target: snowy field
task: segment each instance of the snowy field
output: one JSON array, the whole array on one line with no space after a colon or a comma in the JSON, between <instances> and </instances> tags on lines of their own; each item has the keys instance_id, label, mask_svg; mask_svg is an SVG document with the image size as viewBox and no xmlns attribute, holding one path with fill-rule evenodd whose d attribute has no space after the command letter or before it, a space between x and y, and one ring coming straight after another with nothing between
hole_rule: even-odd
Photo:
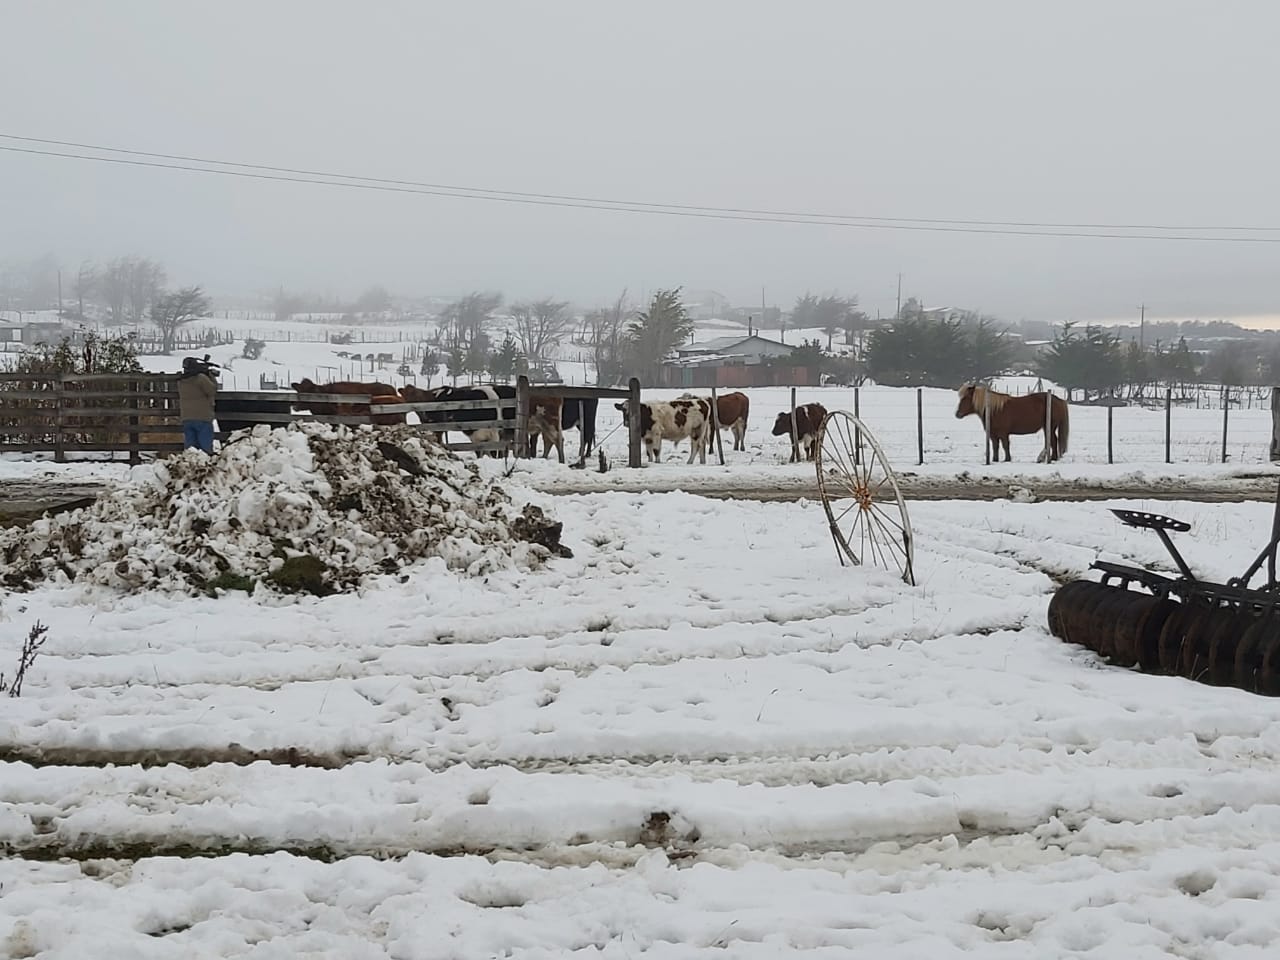
<instances>
[{"instance_id":1,"label":"snowy field","mask_svg":"<svg viewBox=\"0 0 1280 960\"><path fill-rule=\"evenodd\" d=\"M50 640L19 699L3 699L0 724L0 957L332 957L353 958L841 956L1042 958L1273 957L1280 928L1280 704L1240 692L1115 669L1047 635L1044 610L1056 581L1081 574L1095 557L1169 567L1156 537L1118 525L1102 504L915 503L918 587L879 570L839 568L817 504L713 501L685 494L530 495L561 518L574 555L534 573L503 571L468 580L431 561L351 595L296 601L231 594L216 600L48 588L4 597L0 667L35 620L48 624ZM1160 504L1194 526L1180 541L1197 572L1219 579L1242 571L1271 520L1270 504Z\"/></svg>"},{"instance_id":2,"label":"snowy field","mask_svg":"<svg viewBox=\"0 0 1280 960\"><path fill-rule=\"evenodd\" d=\"M747 957L1236 958L1273 957L1280 931L1280 701L1112 668L1047 634L1044 611L1054 588L1100 558L1170 569L1157 537L1119 525L1107 506L1156 510L1193 523L1177 540L1197 573L1220 581L1244 570L1270 527L1272 504L911 502L918 587L878 569L839 567L820 504L711 500L685 492L639 492L718 483L759 489L813 481L812 464L788 464L789 445L769 432L790 391L754 388L746 451L725 450L726 466L687 464L688 444L639 471L625 470L625 438L611 404L602 402L598 433L613 467L603 475L542 461L518 463L510 485L560 518L573 558L469 579L430 559L349 594L305 601L233 592L218 598L47 586L0 599L0 672L11 673L20 641L38 619L50 635L19 699L0 698L0 958L205 958ZM1164 411L1115 410L1115 465L1106 465L1106 409L1073 406L1070 451L1060 465L1035 464L1039 436L1013 438L1014 463L985 466L978 420L956 421L954 391L924 390L925 465L917 465L916 391L871 387L859 392L861 412L901 475L1132 483L1165 490L1279 473L1267 460L1269 412L1231 410L1227 465L1220 464L1221 411L1173 410L1173 464L1164 464ZM260 375L324 377L339 346L271 343L261 361L234 359L241 345L212 350L245 390ZM124 464L40 462L16 457L0 461L0 480L123 479ZM811 388L797 399L852 410L851 389ZM180 359L146 358L151 369L176 369ZM599 492L553 496L576 484Z\"/></svg>"}]
</instances>

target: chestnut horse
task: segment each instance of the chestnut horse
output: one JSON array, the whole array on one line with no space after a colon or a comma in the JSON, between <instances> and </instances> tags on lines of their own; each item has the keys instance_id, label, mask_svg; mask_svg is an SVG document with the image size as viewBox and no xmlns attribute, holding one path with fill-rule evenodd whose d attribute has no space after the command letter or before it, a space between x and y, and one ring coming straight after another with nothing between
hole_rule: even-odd
<instances>
[{"instance_id":1,"label":"chestnut horse","mask_svg":"<svg viewBox=\"0 0 1280 960\"><path fill-rule=\"evenodd\" d=\"M990 423L987 441L991 444L992 461L1000 461L999 448L1003 446L1006 461L1011 460L1009 439L1012 434L1031 434L1046 430L1046 398L1052 394L1039 392L1018 396L1001 393L980 385L966 384L959 388L959 403L955 415L958 420L975 413L981 421L989 408ZM1046 431L1045 446L1036 462L1055 462L1067 451L1069 430L1069 410L1067 402L1062 398L1053 395L1050 429Z\"/></svg>"}]
</instances>

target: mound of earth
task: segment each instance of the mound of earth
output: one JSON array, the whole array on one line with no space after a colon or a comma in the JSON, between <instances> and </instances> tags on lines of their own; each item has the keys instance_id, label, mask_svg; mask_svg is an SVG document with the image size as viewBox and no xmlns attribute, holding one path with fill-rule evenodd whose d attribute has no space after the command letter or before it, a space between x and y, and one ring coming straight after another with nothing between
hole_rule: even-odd
<instances>
[{"instance_id":1,"label":"mound of earth","mask_svg":"<svg viewBox=\"0 0 1280 960\"><path fill-rule=\"evenodd\" d=\"M263 426L241 435L212 458L193 451L133 471L128 481L108 489L90 506L0 532L4 585L22 590L42 581L102 584L126 590L212 591L221 588L253 589L258 583L285 592L329 593L353 589L370 577L394 572L423 558L442 558L448 566L475 576L510 567L536 568L553 555L571 555L560 543L561 526L532 504L518 508L502 488L423 433L407 427L371 429L301 423L273 431Z\"/></svg>"}]
</instances>

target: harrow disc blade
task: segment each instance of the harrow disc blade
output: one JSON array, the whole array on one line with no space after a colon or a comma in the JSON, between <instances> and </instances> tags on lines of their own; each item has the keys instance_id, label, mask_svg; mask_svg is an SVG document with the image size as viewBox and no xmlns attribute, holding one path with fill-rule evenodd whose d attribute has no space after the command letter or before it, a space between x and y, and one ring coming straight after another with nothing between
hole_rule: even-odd
<instances>
[{"instance_id":1,"label":"harrow disc blade","mask_svg":"<svg viewBox=\"0 0 1280 960\"><path fill-rule=\"evenodd\" d=\"M1114 618L1141 596L1125 589L1086 580L1068 582L1056 592L1049 605L1048 619L1051 632L1065 641L1078 644L1105 656L1110 656L1114 645L1113 634Z\"/></svg>"},{"instance_id":2,"label":"harrow disc blade","mask_svg":"<svg viewBox=\"0 0 1280 960\"><path fill-rule=\"evenodd\" d=\"M1232 621L1235 613L1231 608L1213 607L1215 608L1198 609L1185 631L1178 658L1176 671L1179 675L1192 680L1205 680L1209 673L1211 644L1214 634Z\"/></svg>"},{"instance_id":3,"label":"harrow disc blade","mask_svg":"<svg viewBox=\"0 0 1280 960\"><path fill-rule=\"evenodd\" d=\"M1051 634L1064 640L1069 640L1068 630L1076 625L1076 615L1085 597L1090 595L1092 590L1099 585L1095 581L1083 580L1075 580L1065 584L1056 591L1050 600L1047 613L1048 626ZM1081 642L1073 640L1068 642Z\"/></svg>"},{"instance_id":4,"label":"harrow disc blade","mask_svg":"<svg viewBox=\"0 0 1280 960\"><path fill-rule=\"evenodd\" d=\"M1111 636L1112 659L1115 664L1131 667L1136 666L1140 663L1141 639L1145 625L1152 615L1165 601L1155 596L1130 592L1132 598L1118 610L1111 625ZM1165 614L1161 614L1161 624Z\"/></svg>"},{"instance_id":5,"label":"harrow disc blade","mask_svg":"<svg viewBox=\"0 0 1280 960\"><path fill-rule=\"evenodd\" d=\"M1237 611L1232 615L1225 619L1214 632L1210 642L1208 658L1208 674L1196 678L1215 686L1230 686L1234 685L1235 663L1238 646L1247 631L1258 623L1260 615L1252 611Z\"/></svg>"},{"instance_id":6,"label":"harrow disc blade","mask_svg":"<svg viewBox=\"0 0 1280 960\"><path fill-rule=\"evenodd\" d=\"M1273 629L1266 635L1265 647L1262 657L1262 665L1257 684L1257 692L1269 696L1280 696L1280 628L1280 622L1272 618Z\"/></svg>"},{"instance_id":7,"label":"harrow disc blade","mask_svg":"<svg viewBox=\"0 0 1280 960\"><path fill-rule=\"evenodd\" d=\"M1213 610L1201 605L1181 604L1168 616L1158 641L1158 672L1170 675L1179 675L1183 647L1189 632L1200 628L1202 618Z\"/></svg>"},{"instance_id":8,"label":"harrow disc blade","mask_svg":"<svg viewBox=\"0 0 1280 960\"><path fill-rule=\"evenodd\" d=\"M1146 617L1137 627L1134 638L1139 669L1148 673L1160 673L1160 639L1169 620L1183 611L1183 606L1177 602L1162 598L1150 609Z\"/></svg>"},{"instance_id":9,"label":"harrow disc blade","mask_svg":"<svg viewBox=\"0 0 1280 960\"><path fill-rule=\"evenodd\" d=\"M1233 685L1249 692L1257 692L1264 664L1264 659L1270 645L1276 642L1277 617L1273 614L1260 618L1244 632L1237 644L1234 667Z\"/></svg>"}]
</instances>

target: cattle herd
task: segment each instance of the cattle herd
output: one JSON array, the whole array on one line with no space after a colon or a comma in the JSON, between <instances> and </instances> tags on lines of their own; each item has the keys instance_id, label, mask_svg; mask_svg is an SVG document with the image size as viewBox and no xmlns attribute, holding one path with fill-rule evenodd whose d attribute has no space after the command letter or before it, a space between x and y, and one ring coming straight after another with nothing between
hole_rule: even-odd
<instances>
[{"instance_id":1,"label":"cattle herd","mask_svg":"<svg viewBox=\"0 0 1280 960\"><path fill-rule=\"evenodd\" d=\"M515 418L516 386L500 384L425 389L410 385L399 388L380 382L341 381L318 385L307 378L292 384L301 407L321 416L370 416L370 405L458 403L458 408L417 412L422 423L447 424L465 434L473 444L510 443L512 431L488 425L494 420ZM685 394L671 401L644 401L640 403L640 435L648 461L659 462L663 441L690 440L689 464L697 457L705 465L707 448L715 443L715 427L732 432L733 450L744 450L749 413L749 397L742 392L732 392L715 398L715 418L712 417L712 398ZM536 456L538 438L543 440L543 458L549 457L553 448L564 464L564 431L578 428L581 438L581 457L583 461L594 450L598 400L537 396L530 398L527 456ZM791 437L791 461L814 459L817 432L828 411L819 403L808 403L778 414L771 435ZM405 412L373 414L372 422L379 424L406 423ZM308 399L308 395L347 395L372 398L349 403ZM624 426L630 426L627 402L614 404L622 416Z\"/></svg>"}]
</instances>

